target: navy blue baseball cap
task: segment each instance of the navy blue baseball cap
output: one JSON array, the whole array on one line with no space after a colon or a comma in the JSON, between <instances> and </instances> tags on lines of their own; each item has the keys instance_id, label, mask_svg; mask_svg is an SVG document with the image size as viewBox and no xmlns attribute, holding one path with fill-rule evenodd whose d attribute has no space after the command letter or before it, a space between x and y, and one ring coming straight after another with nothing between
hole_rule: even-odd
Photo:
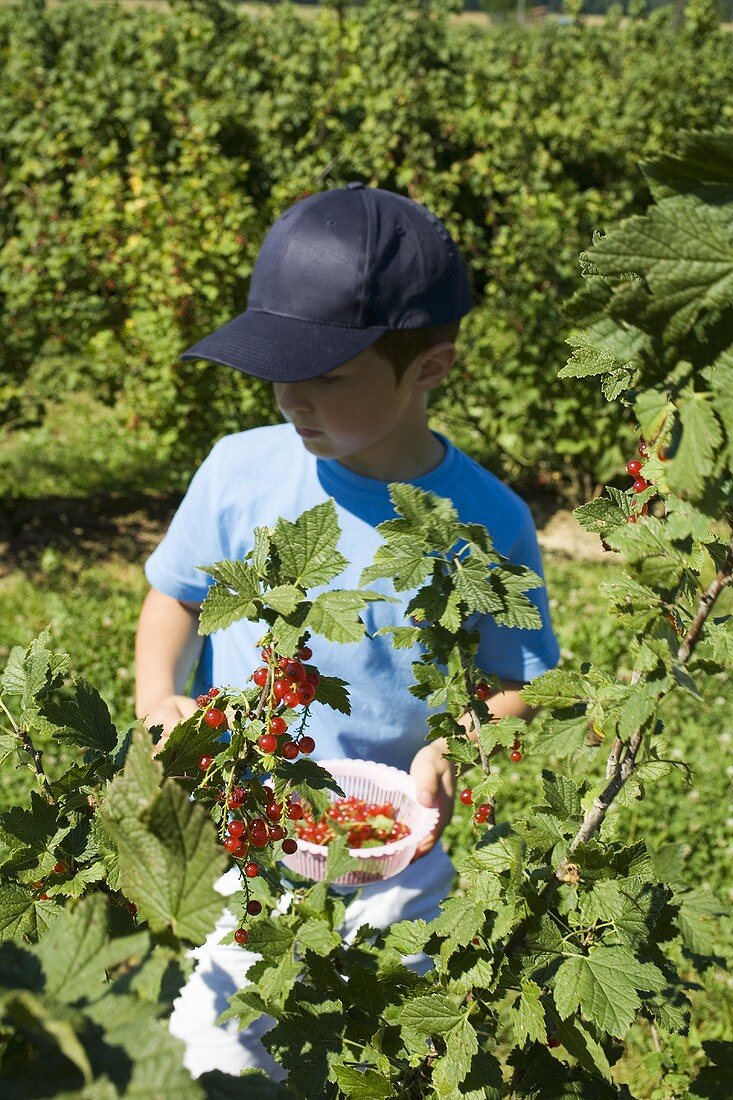
<instances>
[{"instance_id":1,"label":"navy blue baseball cap","mask_svg":"<svg viewBox=\"0 0 733 1100\"><path fill-rule=\"evenodd\" d=\"M252 271L247 310L182 353L181 359L208 359L270 381L293 382L320 376L345 363L376 342L384 332L446 324L459 319L472 309L468 272L445 225L424 206L400 194L351 181L347 186L315 193L288 208L267 233Z\"/></svg>"}]
</instances>

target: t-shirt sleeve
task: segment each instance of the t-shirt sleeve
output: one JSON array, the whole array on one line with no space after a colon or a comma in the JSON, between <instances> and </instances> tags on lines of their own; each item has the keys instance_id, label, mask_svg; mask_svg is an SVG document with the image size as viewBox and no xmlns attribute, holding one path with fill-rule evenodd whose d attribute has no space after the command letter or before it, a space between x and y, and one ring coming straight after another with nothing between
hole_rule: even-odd
<instances>
[{"instance_id":1,"label":"t-shirt sleeve","mask_svg":"<svg viewBox=\"0 0 733 1100\"><path fill-rule=\"evenodd\" d=\"M527 596L540 612L542 624L539 629L523 629L498 625L490 617L478 616L467 625L478 628L481 639L475 662L483 671L497 675L503 679L527 682L556 666L559 660L560 652L551 621L547 591L544 586L528 591ZM519 535L507 556L511 562L527 566L544 579L541 555L531 514L528 508Z\"/></svg>"},{"instance_id":2,"label":"t-shirt sleeve","mask_svg":"<svg viewBox=\"0 0 733 1100\"><path fill-rule=\"evenodd\" d=\"M179 507L175 514L163 539L147 560L144 567L146 577L154 588L174 598L194 602L203 602L213 581L196 566L207 566L227 558L226 537L222 520L220 463L221 451L218 443L197 470Z\"/></svg>"}]
</instances>

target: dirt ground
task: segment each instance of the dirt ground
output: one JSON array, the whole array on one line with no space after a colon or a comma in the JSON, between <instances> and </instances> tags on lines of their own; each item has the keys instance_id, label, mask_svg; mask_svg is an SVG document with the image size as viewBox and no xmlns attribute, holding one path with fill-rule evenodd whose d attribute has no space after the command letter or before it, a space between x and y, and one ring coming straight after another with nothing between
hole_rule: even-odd
<instances>
[{"instance_id":1,"label":"dirt ground","mask_svg":"<svg viewBox=\"0 0 733 1100\"><path fill-rule=\"evenodd\" d=\"M42 554L50 546L62 553L78 553L89 563L116 557L140 566L162 537L181 499L181 493L155 494L130 493L126 494L100 494L87 498L69 497L5 500L0 511L0 578L17 569L31 576L39 569ZM599 538L582 529L569 510L560 507L548 496L528 500L533 512L543 553L561 556L575 561L612 561L618 556L604 551Z\"/></svg>"}]
</instances>

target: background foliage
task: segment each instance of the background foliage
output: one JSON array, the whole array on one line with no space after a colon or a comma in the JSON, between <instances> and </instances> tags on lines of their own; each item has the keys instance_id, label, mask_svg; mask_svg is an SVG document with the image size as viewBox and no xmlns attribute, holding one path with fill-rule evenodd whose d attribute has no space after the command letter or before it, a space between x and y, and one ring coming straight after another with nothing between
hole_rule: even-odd
<instances>
[{"instance_id":1,"label":"background foliage","mask_svg":"<svg viewBox=\"0 0 733 1100\"><path fill-rule=\"evenodd\" d=\"M219 0L174 0L170 14L105 5L104 34L91 34L92 9L81 0L50 9L35 0L0 9L0 324L7 334L0 355L0 417L9 430L42 421L48 403L85 390L115 409L132 433L152 426L158 451L187 478L214 437L274 418L271 397L259 383L211 364L177 362L179 352L245 308L250 270L268 226L303 193L359 179L408 194L435 210L449 225L471 270L477 305L463 324L460 365L435 405L439 425L480 459L516 480L552 480L579 498L618 472L631 425L625 410L605 405L590 382L562 391L556 382L567 326L561 307L578 282L577 253L595 230L646 205L650 197L636 162L671 144L679 129L720 126L733 117L733 54L728 37L692 5L681 27L668 9L603 26L482 27L449 25L456 0L407 5L401 0L371 0L359 9L328 2L317 20L302 21L287 2L250 19Z\"/></svg>"}]
</instances>

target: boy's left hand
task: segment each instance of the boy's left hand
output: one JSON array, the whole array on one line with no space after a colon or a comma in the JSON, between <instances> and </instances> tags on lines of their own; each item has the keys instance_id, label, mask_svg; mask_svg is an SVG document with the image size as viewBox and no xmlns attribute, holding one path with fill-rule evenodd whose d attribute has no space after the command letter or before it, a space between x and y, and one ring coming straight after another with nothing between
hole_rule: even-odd
<instances>
[{"instance_id":1,"label":"boy's left hand","mask_svg":"<svg viewBox=\"0 0 733 1100\"><path fill-rule=\"evenodd\" d=\"M438 808L439 814L436 826L417 848L413 861L425 855L435 845L452 816L455 792L455 773L453 764L442 755L447 743L441 738L419 749L412 762L409 772L415 782L419 801L424 805Z\"/></svg>"}]
</instances>

